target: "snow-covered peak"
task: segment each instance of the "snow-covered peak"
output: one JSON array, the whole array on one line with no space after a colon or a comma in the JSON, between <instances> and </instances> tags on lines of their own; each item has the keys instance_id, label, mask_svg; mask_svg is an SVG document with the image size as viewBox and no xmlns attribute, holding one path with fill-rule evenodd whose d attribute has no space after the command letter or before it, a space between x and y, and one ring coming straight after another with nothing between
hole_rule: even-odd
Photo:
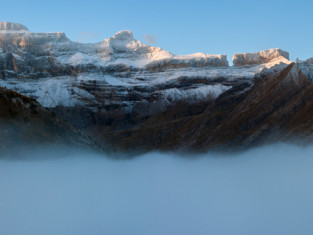
<instances>
[{"instance_id":1,"label":"snow-covered peak","mask_svg":"<svg viewBox=\"0 0 313 235\"><path fill-rule=\"evenodd\" d=\"M82 71L87 70L92 67L97 71L105 69L112 71L116 66L117 70L122 68L147 70L151 72L164 71L168 69L220 67L229 67L226 55L214 55L201 53L197 53L188 55L175 55L159 47L153 47L145 44L134 38L132 32L128 30L119 31L111 37L105 39L101 42L97 43L82 43L74 42L67 38L64 33L36 33L28 31L26 27L22 25L6 22L0 22L0 54L3 57L8 55L5 53L11 53L19 64L19 67L28 68L27 72L33 69L35 64L36 71L50 71L54 74L56 70L63 74L62 69L68 65L76 67L71 69ZM289 58L289 54L279 49L272 49L255 53L234 54L234 65L258 65L271 62L274 58ZM5 70L12 70L11 66Z\"/></svg>"},{"instance_id":2,"label":"snow-covered peak","mask_svg":"<svg viewBox=\"0 0 313 235\"><path fill-rule=\"evenodd\" d=\"M168 58L174 55L162 49L157 47L153 47L146 45L140 41L134 38L132 32L128 30L118 32L113 36L106 39L97 45L98 49L102 58L107 57L114 59L127 59L132 61L136 61L140 60L140 64L146 64L153 60ZM117 60L118 63L122 62L121 60Z\"/></svg>"},{"instance_id":3,"label":"snow-covered peak","mask_svg":"<svg viewBox=\"0 0 313 235\"><path fill-rule=\"evenodd\" d=\"M16 31L28 31L28 28L27 27L23 25L18 23L6 22L0 22L0 30L13 31L13 30Z\"/></svg>"},{"instance_id":4,"label":"snow-covered peak","mask_svg":"<svg viewBox=\"0 0 313 235\"><path fill-rule=\"evenodd\" d=\"M248 65L255 64L260 64L267 63L274 59L281 57L283 57L288 60L289 60L289 53L278 48L274 49L271 49L258 52L254 53L242 53L234 54L233 59L233 64L236 66Z\"/></svg>"},{"instance_id":5,"label":"snow-covered peak","mask_svg":"<svg viewBox=\"0 0 313 235\"><path fill-rule=\"evenodd\" d=\"M202 53L198 53L187 55L175 55L161 48L149 46L134 38L132 32L128 30L118 32L112 37L106 39L98 44L98 50L97 50L102 58L109 58L110 64L123 64L136 67L144 67L150 69L154 67L166 67L168 63L170 67L182 67L205 66L228 66L226 55L211 55Z\"/></svg>"},{"instance_id":6,"label":"snow-covered peak","mask_svg":"<svg viewBox=\"0 0 313 235\"><path fill-rule=\"evenodd\" d=\"M135 39L133 37L133 33L131 31L127 30L122 30L124 31L120 31L116 33L113 37L114 39L119 40L131 40Z\"/></svg>"}]
</instances>

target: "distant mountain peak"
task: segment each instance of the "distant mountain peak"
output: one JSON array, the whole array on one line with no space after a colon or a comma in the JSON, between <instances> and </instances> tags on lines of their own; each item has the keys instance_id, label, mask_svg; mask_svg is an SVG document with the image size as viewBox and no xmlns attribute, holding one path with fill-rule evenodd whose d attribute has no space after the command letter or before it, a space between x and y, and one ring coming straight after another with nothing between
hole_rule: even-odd
<instances>
[{"instance_id":1,"label":"distant mountain peak","mask_svg":"<svg viewBox=\"0 0 313 235\"><path fill-rule=\"evenodd\" d=\"M0 22L0 30L7 30L22 31L29 31L27 27L21 24L17 23L8 22L4 21L5 22Z\"/></svg>"},{"instance_id":2,"label":"distant mountain peak","mask_svg":"<svg viewBox=\"0 0 313 235\"><path fill-rule=\"evenodd\" d=\"M120 31L115 34L114 34L113 38L119 40L132 40L134 39L133 34L131 31L127 30L123 30L121 31Z\"/></svg>"}]
</instances>

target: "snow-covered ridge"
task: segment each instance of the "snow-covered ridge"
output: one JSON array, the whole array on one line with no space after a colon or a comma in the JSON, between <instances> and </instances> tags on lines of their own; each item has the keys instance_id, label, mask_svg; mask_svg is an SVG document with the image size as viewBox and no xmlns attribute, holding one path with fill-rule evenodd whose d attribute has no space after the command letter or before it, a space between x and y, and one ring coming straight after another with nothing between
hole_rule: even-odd
<instances>
[{"instance_id":1,"label":"snow-covered ridge","mask_svg":"<svg viewBox=\"0 0 313 235\"><path fill-rule=\"evenodd\" d=\"M256 53L236 54L234 62L235 66L229 66L226 55L214 55L199 53L188 55L175 55L161 48L148 46L133 37L133 33L127 30L118 32L114 35L97 43L80 43L71 41L64 33L36 33L23 30L6 30L19 27L6 26L5 30L0 30L0 86L4 86L34 98L45 107L70 106L84 106L96 111L99 104L111 111L110 105L119 107L128 111L141 105L149 105L153 101L153 107L158 106L159 111L168 105L180 101L195 102L201 100L215 99L220 95L240 83L247 87L252 86L254 79L278 72L287 67L292 62L285 58L289 55L279 49L273 49Z\"/></svg>"},{"instance_id":2,"label":"snow-covered ridge","mask_svg":"<svg viewBox=\"0 0 313 235\"><path fill-rule=\"evenodd\" d=\"M28 31L28 28L27 27L23 25L18 23L4 22L0 22L0 30L4 30L11 31L11 30L18 31Z\"/></svg>"},{"instance_id":3,"label":"snow-covered ridge","mask_svg":"<svg viewBox=\"0 0 313 235\"><path fill-rule=\"evenodd\" d=\"M278 48L274 49L271 49L258 52L254 53L242 53L234 54L233 59L233 64L236 66L246 65L261 64L267 63L274 59L281 57L283 57L289 60L289 53Z\"/></svg>"},{"instance_id":4,"label":"snow-covered ridge","mask_svg":"<svg viewBox=\"0 0 313 235\"><path fill-rule=\"evenodd\" d=\"M177 68L186 67L205 67L209 66L218 67L227 67L229 66L226 55L212 55L201 53L194 53L196 54L185 55L181 55L173 56L166 58L155 60L146 65L145 68L149 70L149 69L157 67Z\"/></svg>"},{"instance_id":5,"label":"snow-covered ridge","mask_svg":"<svg viewBox=\"0 0 313 235\"><path fill-rule=\"evenodd\" d=\"M22 31L24 30L18 31L11 30L9 31L0 31L0 38L1 46L6 48L2 48L9 52L24 52L22 51L25 47L38 46L38 48L36 48L38 51L48 46L53 50L57 50L60 45L55 44L66 41L70 41L66 37L64 33L60 32L52 33L34 33L27 31ZM51 48L52 45L55 48ZM17 46L18 48L15 47Z\"/></svg>"},{"instance_id":6,"label":"snow-covered ridge","mask_svg":"<svg viewBox=\"0 0 313 235\"><path fill-rule=\"evenodd\" d=\"M0 22L0 55L6 56L10 53L9 57L15 60L14 70L28 70L33 67L38 71L44 71L54 75L61 75L64 73L57 71L66 67L84 72L86 67L98 68L98 71L108 68L112 70L113 67L117 67L122 65L124 69L133 68L147 70L155 72L171 69L202 67L229 67L226 55L213 55L201 53L197 53L188 55L175 55L158 47L149 46L135 39L132 33L128 30L121 31L112 36L98 43L82 43L74 42L67 38L64 33L35 33L28 31L26 27L20 24L5 22ZM233 62L235 66L248 65L250 66L264 64L278 58L284 58L289 59L289 53L279 49L272 49L255 53L242 53L233 55ZM2 66L0 65L0 69L12 70L13 66ZM40 59L37 64L30 62L30 57L35 60ZM50 67L54 68L53 74L46 69Z\"/></svg>"},{"instance_id":7,"label":"snow-covered ridge","mask_svg":"<svg viewBox=\"0 0 313 235\"><path fill-rule=\"evenodd\" d=\"M125 31L120 31L116 33L113 37L108 38L99 43L95 44L97 51L101 57L111 57L122 58L132 60L141 60L146 59L147 63L151 60L157 60L172 57L173 55L169 52L157 47L150 47L135 39L134 38L132 33L128 30L123 30Z\"/></svg>"},{"instance_id":8,"label":"snow-covered ridge","mask_svg":"<svg viewBox=\"0 0 313 235\"><path fill-rule=\"evenodd\" d=\"M0 33L0 45L2 50L9 53L20 55L21 60L27 60L31 56L35 57L46 56L45 60L55 62L54 66L84 66L89 65L101 68L109 66L122 65L127 67L144 68L150 68L164 66L171 63L171 69L174 65L179 67L222 66L229 66L225 55L211 55L202 53L198 53L190 55L178 56L173 54L158 47L154 47L146 45L133 37L133 33L127 30L118 32L114 35L98 43L80 43L69 40L64 33L35 33L28 31L25 26L15 23L2 22Z\"/></svg>"},{"instance_id":9,"label":"snow-covered ridge","mask_svg":"<svg viewBox=\"0 0 313 235\"><path fill-rule=\"evenodd\" d=\"M114 64L120 63L136 67L146 67L161 66L167 63L178 64L186 64L190 63L192 65L197 63L205 63L206 66L229 66L225 55L211 55L202 53L198 53L189 55L175 55L158 47L154 47L148 46L137 40L133 36L132 32L125 30L123 31L117 32L114 36L106 39L97 45L97 50L102 58L110 57L111 58L110 62ZM115 58L115 62L111 60Z\"/></svg>"}]
</instances>

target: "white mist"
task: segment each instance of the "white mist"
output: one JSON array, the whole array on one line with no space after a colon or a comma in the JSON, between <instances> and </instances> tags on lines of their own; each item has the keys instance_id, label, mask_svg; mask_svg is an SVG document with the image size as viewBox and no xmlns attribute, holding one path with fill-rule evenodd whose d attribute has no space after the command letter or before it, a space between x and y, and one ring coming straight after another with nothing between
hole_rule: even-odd
<instances>
[{"instance_id":1,"label":"white mist","mask_svg":"<svg viewBox=\"0 0 313 235\"><path fill-rule=\"evenodd\" d=\"M313 148L302 148L280 145L257 149L240 154L223 156L208 154L202 157L192 158L181 157L169 154L152 153L129 160L112 160L93 154L80 154L73 152L71 157L41 160L20 160L14 161L0 160L0 234L9 235L99 235L108 234L139 235L172 235L243 234L313 234ZM50 153L51 157L58 153Z\"/></svg>"}]
</instances>

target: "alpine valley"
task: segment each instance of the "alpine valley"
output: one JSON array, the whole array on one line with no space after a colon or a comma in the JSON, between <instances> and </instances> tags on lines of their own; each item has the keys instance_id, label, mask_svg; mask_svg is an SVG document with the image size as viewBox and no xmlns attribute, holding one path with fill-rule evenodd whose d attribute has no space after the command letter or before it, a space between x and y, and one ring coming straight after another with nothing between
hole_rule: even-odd
<instances>
[{"instance_id":1,"label":"alpine valley","mask_svg":"<svg viewBox=\"0 0 313 235\"><path fill-rule=\"evenodd\" d=\"M313 58L303 61L289 61L289 53L279 49L271 49L255 53L242 53L233 55L233 65L229 66L226 55L212 55L200 53L188 55L175 55L160 48L146 45L135 39L130 31L121 31L98 43L80 43L69 40L64 33L32 33L25 26L16 23L0 22L0 123L1 140L4 149L16 140L24 144L57 143L91 147L111 152L142 152L154 150L168 151L166 150L201 152L211 150L238 150L278 142L291 142L303 145L313 143Z\"/></svg>"}]
</instances>

